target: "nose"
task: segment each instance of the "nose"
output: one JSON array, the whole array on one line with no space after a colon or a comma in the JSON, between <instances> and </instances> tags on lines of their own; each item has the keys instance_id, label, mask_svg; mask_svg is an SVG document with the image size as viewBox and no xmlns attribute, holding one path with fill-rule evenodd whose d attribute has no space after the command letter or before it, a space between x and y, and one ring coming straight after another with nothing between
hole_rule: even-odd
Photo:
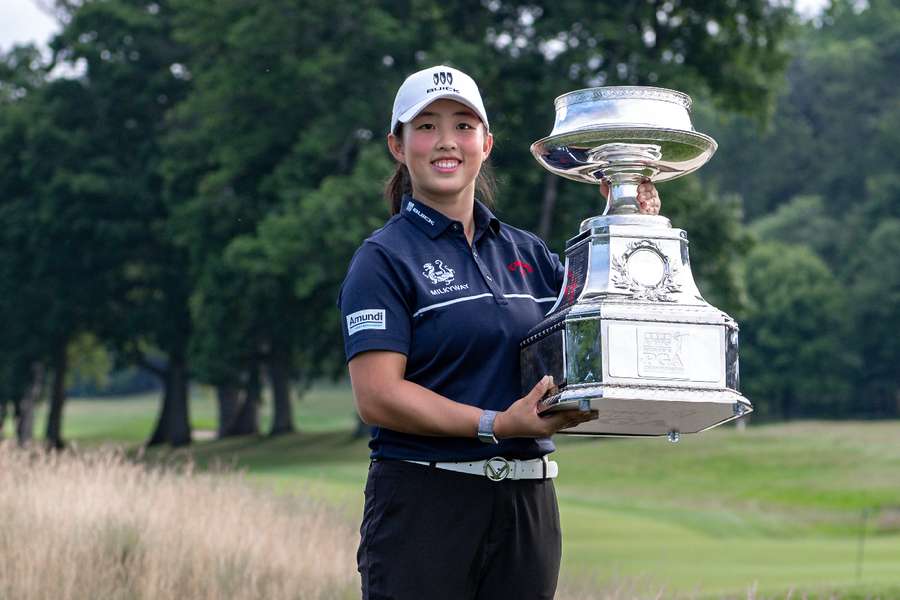
<instances>
[{"instance_id":1,"label":"nose","mask_svg":"<svg viewBox=\"0 0 900 600\"><path fill-rule=\"evenodd\" d=\"M449 150L456 149L457 145L455 138L453 136L452 132L445 132L439 137L437 145L438 149L443 150Z\"/></svg>"}]
</instances>

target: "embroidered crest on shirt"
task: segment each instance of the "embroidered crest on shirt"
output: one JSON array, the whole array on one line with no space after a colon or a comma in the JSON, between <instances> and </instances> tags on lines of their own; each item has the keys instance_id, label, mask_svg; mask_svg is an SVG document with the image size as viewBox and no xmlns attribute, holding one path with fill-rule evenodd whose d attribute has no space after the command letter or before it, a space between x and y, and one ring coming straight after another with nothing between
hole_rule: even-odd
<instances>
[{"instance_id":1,"label":"embroidered crest on shirt","mask_svg":"<svg viewBox=\"0 0 900 600\"><path fill-rule=\"evenodd\" d=\"M449 283L454 280L455 272L453 269L445 265L442 260L438 259L430 263L423 264L424 269L423 274L435 285L442 283Z\"/></svg>"}]
</instances>

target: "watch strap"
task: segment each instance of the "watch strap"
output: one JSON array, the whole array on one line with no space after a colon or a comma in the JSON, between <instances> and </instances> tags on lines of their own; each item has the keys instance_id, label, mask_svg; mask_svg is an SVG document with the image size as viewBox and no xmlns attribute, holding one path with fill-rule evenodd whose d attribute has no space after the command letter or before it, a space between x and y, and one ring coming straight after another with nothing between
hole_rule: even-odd
<instances>
[{"instance_id":1,"label":"watch strap","mask_svg":"<svg viewBox=\"0 0 900 600\"><path fill-rule=\"evenodd\" d=\"M496 444L498 441L494 434L494 421L498 411L484 410L479 420L477 436L480 441L490 444Z\"/></svg>"}]
</instances>

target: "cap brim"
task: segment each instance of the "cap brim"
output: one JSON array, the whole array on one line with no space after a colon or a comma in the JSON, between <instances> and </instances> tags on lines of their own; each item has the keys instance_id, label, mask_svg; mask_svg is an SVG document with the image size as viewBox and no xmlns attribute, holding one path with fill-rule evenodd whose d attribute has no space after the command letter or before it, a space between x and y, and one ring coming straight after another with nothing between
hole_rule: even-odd
<instances>
[{"instance_id":1,"label":"cap brim","mask_svg":"<svg viewBox=\"0 0 900 600\"><path fill-rule=\"evenodd\" d=\"M441 99L449 99L457 101L471 109L476 116L483 122L486 128L489 128L488 122L485 115L468 100L462 96L448 91L447 93L437 94L422 101L414 105L399 115L397 121L405 124L412 120L424 110L428 106L435 101Z\"/></svg>"}]
</instances>

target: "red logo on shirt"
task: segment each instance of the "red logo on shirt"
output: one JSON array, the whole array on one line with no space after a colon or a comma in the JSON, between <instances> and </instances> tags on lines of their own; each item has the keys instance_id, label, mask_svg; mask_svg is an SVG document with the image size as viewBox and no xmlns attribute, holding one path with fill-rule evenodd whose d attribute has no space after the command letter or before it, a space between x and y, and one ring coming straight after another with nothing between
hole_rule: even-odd
<instances>
[{"instance_id":1,"label":"red logo on shirt","mask_svg":"<svg viewBox=\"0 0 900 600\"><path fill-rule=\"evenodd\" d=\"M507 265L507 269L513 272L518 271L523 274L529 274L533 272L533 267L529 264L523 261L517 260Z\"/></svg>"}]
</instances>

